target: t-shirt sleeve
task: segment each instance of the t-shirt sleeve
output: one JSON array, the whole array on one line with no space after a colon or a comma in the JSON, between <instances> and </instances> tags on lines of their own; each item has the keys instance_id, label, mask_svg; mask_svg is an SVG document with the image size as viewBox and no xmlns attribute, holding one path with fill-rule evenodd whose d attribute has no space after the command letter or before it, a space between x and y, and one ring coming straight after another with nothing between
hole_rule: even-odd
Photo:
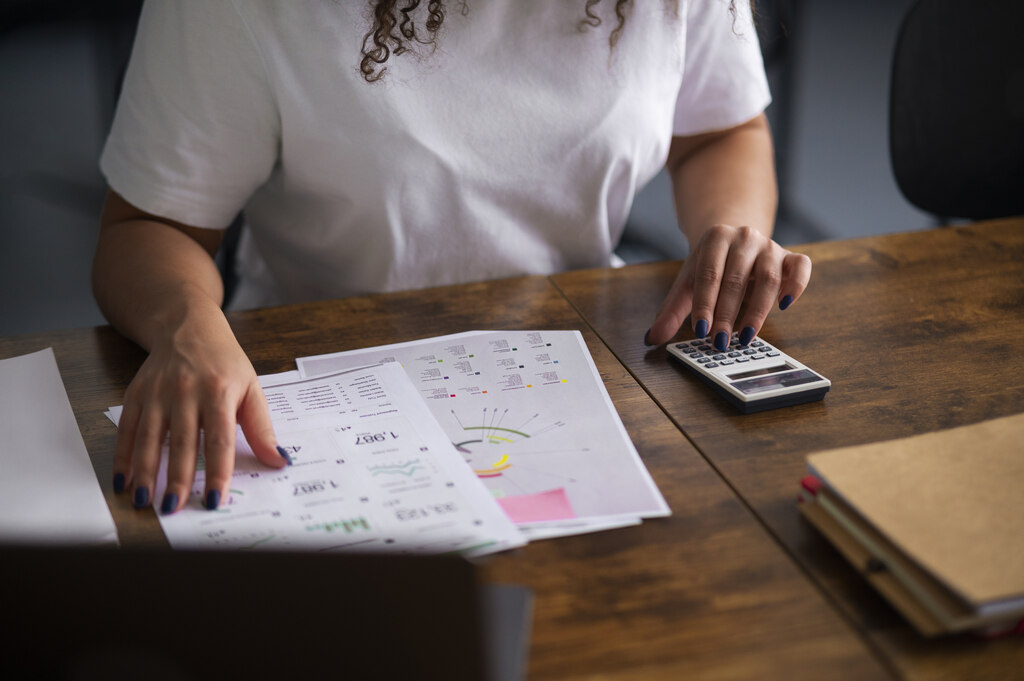
<instances>
[{"instance_id":1,"label":"t-shirt sleeve","mask_svg":"<svg viewBox=\"0 0 1024 681\"><path fill-rule=\"evenodd\" d=\"M675 110L673 129L674 135L689 135L733 127L754 118L766 108L771 99L758 40L748 0L735 0L735 13L730 11L728 0L691 0L687 5L684 70Z\"/></svg>"},{"instance_id":2,"label":"t-shirt sleeve","mask_svg":"<svg viewBox=\"0 0 1024 681\"><path fill-rule=\"evenodd\" d=\"M232 0L146 0L112 128L100 159L100 168L111 188L141 210L197 227L226 228L253 192L268 178L278 158L280 118L259 49Z\"/></svg>"}]
</instances>

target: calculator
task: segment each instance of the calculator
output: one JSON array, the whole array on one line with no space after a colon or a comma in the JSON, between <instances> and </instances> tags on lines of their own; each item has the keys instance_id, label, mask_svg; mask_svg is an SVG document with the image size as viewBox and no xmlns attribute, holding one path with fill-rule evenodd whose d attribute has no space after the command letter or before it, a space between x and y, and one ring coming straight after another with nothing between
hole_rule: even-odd
<instances>
[{"instance_id":1,"label":"calculator","mask_svg":"<svg viewBox=\"0 0 1024 681\"><path fill-rule=\"evenodd\" d=\"M830 381L756 336L746 347L739 343L738 335L734 333L726 350L718 351L708 338L669 344L667 348L671 357L694 372L743 414L799 404L822 399L831 387Z\"/></svg>"}]
</instances>

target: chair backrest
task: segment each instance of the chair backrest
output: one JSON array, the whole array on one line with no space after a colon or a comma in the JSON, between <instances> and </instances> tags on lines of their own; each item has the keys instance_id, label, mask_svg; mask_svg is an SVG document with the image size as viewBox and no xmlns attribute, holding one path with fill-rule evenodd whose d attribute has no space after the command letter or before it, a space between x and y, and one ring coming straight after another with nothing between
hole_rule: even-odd
<instances>
[{"instance_id":1,"label":"chair backrest","mask_svg":"<svg viewBox=\"0 0 1024 681\"><path fill-rule=\"evenodd\" d=\"M940 216L984 219L1024 214L1024 7L1022 0L917 0L905 18L897 40L893 64L890 105L890 154L896 181L904 196L919 208Z\"/></svg>"}]
</instances>

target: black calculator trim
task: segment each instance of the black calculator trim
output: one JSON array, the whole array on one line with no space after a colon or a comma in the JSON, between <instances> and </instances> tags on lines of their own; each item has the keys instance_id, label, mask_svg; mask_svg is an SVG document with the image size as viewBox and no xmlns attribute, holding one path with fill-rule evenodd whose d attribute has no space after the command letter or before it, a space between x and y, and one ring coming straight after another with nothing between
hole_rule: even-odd
<instances>
[{"instance_id":1,"label":"black calculator trim","mask_svg":"<svg viewBox=\"0 0 1024 681\"><path fill-rule=\"evenodd\" d=\"M797 392L779 396L750 401L741 400L707 376L697 370L675 354L668 351L667 355L677 364L686 368L689 374L699 379L710 387L736 409L744 414L754 413L821 400L830 389L830 384L816 389Z\"/></svg>"}]
</instances>

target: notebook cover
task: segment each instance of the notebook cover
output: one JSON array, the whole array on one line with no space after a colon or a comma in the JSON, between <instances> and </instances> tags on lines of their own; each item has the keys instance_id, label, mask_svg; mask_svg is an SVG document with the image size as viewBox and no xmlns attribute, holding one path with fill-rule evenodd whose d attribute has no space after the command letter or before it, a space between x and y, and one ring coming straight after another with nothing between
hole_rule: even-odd
<instances>
[{"instance_id":1,"label":"notebook cover","mask_svg":"<svg viewBox=\"0 0 1024 681\"><path fill-rule=\"evenodd\" d=\"M822 452L808 456L809 467L837 496L906 555L979 612L1024 597L1024 479L1024 414L897 440Z\"/></svg>"}]
</instances>

